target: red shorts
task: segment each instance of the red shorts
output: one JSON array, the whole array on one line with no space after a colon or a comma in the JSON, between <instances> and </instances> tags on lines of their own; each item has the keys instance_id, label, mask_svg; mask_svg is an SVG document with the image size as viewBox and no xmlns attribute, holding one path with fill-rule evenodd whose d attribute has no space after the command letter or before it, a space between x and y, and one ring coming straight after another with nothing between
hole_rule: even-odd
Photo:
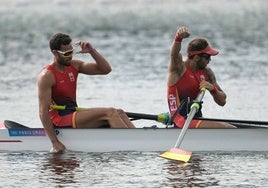
<instances>
[{"instance_id":1,"label":"red shorts","mask_svg":"<svg viewBox=\"0 0 268 188\"><path fill-rule=\"evenodd\" d=\"M175 125L178 127L183 128L183 126L186 120L183 116L179 115L178 114L174 120ZM199 128L200 124L202 121L203 120L192 120L189 126L189 128Z\"/></svg>"},{"instance_id":2,"label":"red shorts","mask_svg":"<svg viewBox=\"0 0 268 188\"><path fill-rule=\"evenodd\" d=\"M76 115L77 112L74 112L67 115L62 116L61 117L57 111L51 111L50 113L50 117L55 127L68 127L77 128L75 119Z\"/></svg>"}]
</instances>

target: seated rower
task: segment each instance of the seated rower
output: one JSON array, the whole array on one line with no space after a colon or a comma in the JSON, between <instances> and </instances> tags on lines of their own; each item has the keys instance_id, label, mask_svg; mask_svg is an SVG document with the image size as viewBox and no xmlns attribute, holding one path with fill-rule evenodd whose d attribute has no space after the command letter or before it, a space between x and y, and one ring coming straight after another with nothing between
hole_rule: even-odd
<instances>
[{"instance_id":1,"label":"seated rower","mask_svg":"<svg viewBox=\"0 0 268 188\"><path fill-rule=\"evenodd\" d=\"M214 72L207 66L211 60L211 56L215 56L220 52L210 47L206 39L202 38L197 38L192 40L188 45L187 51L188 55L187 59L184 61L180 52L181 48L181 44L183 39L189 37L190 34L187 27L180 27L177 31L173 42L171 47L169 68L168 70L167 91L168 95L167 98L170 112L171 116L173 116L182 102L182 101L187 100L188 96L191 100L195 100L195 99L199 93L201 88L205 88L209 91L213 98L216 103L221 106L224 106L226 102L226 96L225 92L221 89L216 80ZM190 124L189 128L234 128L236 127L226 122L222 122L199 120L192 120ZM186 109L181 109L185 112L179 113L175 115L174 120L175 125L181 128L185 122ZM199 116L203 116L201 112L199 112Z\"/></svg>"},{"instance_id":2,"label":"seated rower","mask_svg":"<svg viewBox=\"0 0 268 188\"><path fill-rule=\"evenodd\" d=\"M99 107L86 109L77 111L73 110L58 111L49 108L51 104L72 106L73 108L77 106L76 98L77 78L79 73L90 75L105 75L111 72L111 66L107 61L89 42L81 41L77 42L76 45L80 46L81 50L76 53L87 54L92 56L95 61L89 63L73 58L74 48L73 50L72 40L69 35L61 33L56 33L50 40L50 49L54 57L52 63L46 66L39 75L38 80L39 113L41 121L53 145L54 151L60 152L65 150L65 146L58 139L54 130L54 126L59 127L86 128L98 128L107 125L112 128L135 128L124 111L120 109Z\"/></svg>"}]
</instances>

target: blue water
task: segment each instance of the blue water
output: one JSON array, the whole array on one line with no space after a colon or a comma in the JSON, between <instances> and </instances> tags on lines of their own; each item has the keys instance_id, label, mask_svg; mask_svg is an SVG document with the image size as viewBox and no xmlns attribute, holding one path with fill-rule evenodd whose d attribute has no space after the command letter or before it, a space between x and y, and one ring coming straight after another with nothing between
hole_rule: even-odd
<instances>
[{"instance_id":1,"label":"blue water","mask_svg":"<svg viewBox=\"0 0 268 188\"><path fill-rule=\"evenodd\" d=\"M41 68L52 61L52 56L49 50L48 41L52 34L59 31L69 33L75 40L88 40L102 53L111 64L113 69L112 73L106 76L80 76L77 95L79 105L83 107L112 106L125 109L125 111L156 114L168 111L166 101L166 79L170 45L175 32L179 26L186 25L192 34L189 39L184 40L182 52L185 58L186 44L196 36L206 37L212 46L220 50L220 54L213 58L209 66L214 70L219 84L228 95L226 106L220 107L215 104L211 96L207 93L204 99L203 112L206 117L264 121L268 121L268 86L267 82L268 74L268 24L268 2L264 0L219 0L215 1L205 0L99 0L90 1L82 0L51 0L45 1L23 0L1 0L0 5L0 68L1 72L0 83L0 121L8 119L22 123L32 127L42 127L38 115L38 105L36 80ZM47 153L1 153L0 154L0 187L7 187L116 187L266 187L267 177L267 153L199 153L197 159L185 165L170 162L157 157L157 153L140 153L136 152L124 153L71 153L61 156L53 156ZM137 121L135 126L153 125L164 126L159 123L147 121ZM76 55L76 58L92 61L88 55Z\"/></svg>"}]
</instances>

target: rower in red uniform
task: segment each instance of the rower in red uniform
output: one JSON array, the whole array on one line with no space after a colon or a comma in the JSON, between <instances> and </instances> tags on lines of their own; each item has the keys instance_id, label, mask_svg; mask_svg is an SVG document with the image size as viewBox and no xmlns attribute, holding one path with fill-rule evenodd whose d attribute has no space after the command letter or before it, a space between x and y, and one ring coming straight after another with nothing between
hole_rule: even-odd
<instances>
[{"instance_id":1,"label":"rower in red uniform","mask_svg":"<svg viewBox=\"0 0 268 188\"><path fill-rule=\"evenodd\" d=\"M105 75L111 72L111 67L107 60L88 42L84 41L80 41L76 43L81 49L78 53L89 54L96 62L86 62L73 58L74 48L73 50L72 40L69 35L62 33L56 33L50 40L50 49L54 57L52 63L46 66L41 72L38 78L39 113L41 121L52 144L55 151L60 152L65 150L64 144L59 141L54 130L54 126L59 127L88 128L96 128L106 126L113 128L136 128L123 110L110 107L95 107L77 111L73 110L57 111L49 108L52 104L63 105L70 107L77 107L76 95L77 79L78 73L89 75Z\"/></svg>"},{"instance_id":2,"label":"rower in red uniform","mask_svg":"<svg viewBox=\"0 0 268 188\"><path fill-rule=\"evenodd\" d=\"M173 123L181 129L185 122L185 117L188 111L187 102L184 101L191 101L195 99L199 93L201 88L206 88L211 94L215 102L220 106L224 106L226 102L226 96L225 92L221 89L216 80L214 72L207 66L211 60L211 56L216 56L219 52L211 47L208 43L206 39L202 38L197 38L192 40L188 45L187 51L188 55L187 59L183 62L182 54L180 53L182 40L190 35L188 28L184 27L180 27L177 31L173 42L171 47L169 69L168 69L167 92L167 97L169 109L171 116L175 115ZM190 124L189 128L235 128L235 126L224 122L220 122L199 120L192 120ZM196 115L199 116L203 116L200 110ZM177 113L178 107L179 109L179 113Z\"/></svg>"},{"instance_id":3,"label":"rower in red uniform","mask_svg":"<svg viewBox=\"0 0 268 188\"><path fill-rule=\"evenodd\" d=\"M53 75L55 80L55 85L54 87L53 85L51 97L52 97L51 103L57 105L65 105L69 107L77 107L76 98L76 90L78 73L77 69L73 66L71 65L66 67L64 73L59 72L55 67L50 64L46 66L46 70L50 70ZM65 110L59 110L61 111L51 109L49 112L50 117L54 125L58 127L72 127L76 128L75 118L76 114L75 116L76 111L67 109Z\"/></svg>"}]
</instances>

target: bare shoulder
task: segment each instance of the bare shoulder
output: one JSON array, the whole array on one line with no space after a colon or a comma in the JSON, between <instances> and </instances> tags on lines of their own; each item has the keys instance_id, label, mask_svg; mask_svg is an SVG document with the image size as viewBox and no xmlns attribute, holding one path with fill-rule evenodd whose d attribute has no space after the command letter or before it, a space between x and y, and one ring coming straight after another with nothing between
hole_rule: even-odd
<instances>
[{"instance_id":1,"label":"bare shoulder","mask_svg":"<svg viewBox=\"0 0 268 188\"><path fill-rule=\"evenodd\" d=\"M71 65L72 63L72 67L73 66L79 71L80 70L84 63L83 61L77 59L73 59Z\"/></svg>"},{"instance_id":2,"label":"bare shoulder","mask_svg":"<svg viewBox=\"0 0 268 188\"><path fill-rule=\"evenodd\" d=\"M101 72L99 70L99 65L97 63L91 62L86 62L79 60L75 59L73 60L72 61L72 65L76 68L78 72L84 74L89 75L100 74Z\"/></svg>"},{"instance_id":3,"label":"bare shoulder","mask_svg":"<svg viewBox=\"0 0 268 188\"><path fill-rule=\"evenodd\" d=\"M208 78L211 83L216 83L216 78L214 73L212 69L208 67L206 67L205 71L208 77Z\"/></svg>"},{"instance_id":4,"label":"bare shoulder","mask_svg":"<svg viewBox=\"0 0 268 188\"><path fill-rule=\"evenodd\" d=\"M50 70L44 69L39 73L38 80L38 85L53 85L55 81L53 73Z\"/></svg>"}]
</instances>

